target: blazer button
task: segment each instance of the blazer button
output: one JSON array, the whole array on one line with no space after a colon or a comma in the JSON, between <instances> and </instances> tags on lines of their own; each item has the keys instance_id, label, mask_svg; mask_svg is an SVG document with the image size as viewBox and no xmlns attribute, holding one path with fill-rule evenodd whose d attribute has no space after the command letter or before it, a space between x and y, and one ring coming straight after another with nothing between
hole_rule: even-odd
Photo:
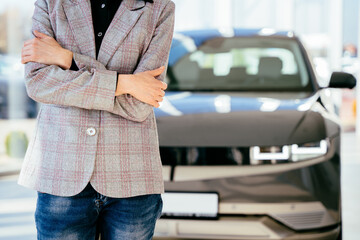
<instances>
[{"instance_id":1,"label":"blazer button","mask_svg":"<svg viewBox=\"0 0 360 240\"><path fill-rule=\"evenodd\" d=\"M91 127L86 130L88 135L90 136L94 136L96 133L96 129L92 127Z\"/></svg>"}]
</instances>

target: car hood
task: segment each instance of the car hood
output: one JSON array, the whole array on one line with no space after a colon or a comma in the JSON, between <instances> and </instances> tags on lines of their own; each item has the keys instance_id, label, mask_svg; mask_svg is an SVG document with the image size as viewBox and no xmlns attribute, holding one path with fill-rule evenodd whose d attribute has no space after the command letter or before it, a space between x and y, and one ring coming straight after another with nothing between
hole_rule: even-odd
<instances>
[{"instance_id":1,"label":"car hood","mask_svg":"<svg viewBox=\"0 0 360 240\"><path fill-rule=\"evenodd\" d=\"M313 95L296 93L280 94L242 93L201 93L179 92L168 92L160 108L155 110L159 136L160 146L210 146L214 147L229 146L269 146L311 142L315 142L326 138L326 127L321 113L313 110L319 96L317 94Z\"/></svg>"}]
</instances>

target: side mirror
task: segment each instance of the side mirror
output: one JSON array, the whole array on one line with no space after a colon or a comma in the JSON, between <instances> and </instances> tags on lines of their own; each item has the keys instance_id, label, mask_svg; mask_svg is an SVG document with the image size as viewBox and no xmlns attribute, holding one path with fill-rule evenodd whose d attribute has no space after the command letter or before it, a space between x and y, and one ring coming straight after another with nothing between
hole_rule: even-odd
<instances>
[{"instance_id":1,"label":"side mirror","mask_svg":"<svg viewBox=\"0 0 360 240\"><path fill-rule=\"evenodd\" d=\"M333 72L330 79L329 88L347 88L351 89L355 87L356 85L356 78L351 74L343 72Z\"/></svg>"}]
</instances>

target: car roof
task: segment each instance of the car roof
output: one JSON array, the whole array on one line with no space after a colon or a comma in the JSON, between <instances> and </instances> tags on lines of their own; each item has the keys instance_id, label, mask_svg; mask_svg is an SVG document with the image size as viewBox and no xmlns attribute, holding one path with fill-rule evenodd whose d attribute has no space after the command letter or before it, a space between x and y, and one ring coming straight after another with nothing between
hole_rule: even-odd
<instances>
[{"instance_id":1,"label":"car roof","mask_svg":"<svg viewBox=\"0 0 360 240\"><path fill-rule=\"evenodd\" d=\"M169 66L173 66L179 59L188 53L194 51L201 45L206 41L214 38L223 37L275 37L279 38L292 39L296 37L292 31L277 31L273 29L267 28L252 29L234 28L229 28L225 29L203 29L182 31L176 32L174 35L170 52Z\"/></svg>"}]
</instances>

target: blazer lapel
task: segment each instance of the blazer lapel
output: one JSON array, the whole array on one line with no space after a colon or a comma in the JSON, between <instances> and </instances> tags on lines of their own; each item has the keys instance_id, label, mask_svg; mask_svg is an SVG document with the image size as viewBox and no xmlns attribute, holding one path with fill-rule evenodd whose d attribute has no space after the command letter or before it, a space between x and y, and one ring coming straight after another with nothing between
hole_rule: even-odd
<instances>
[{"instance_id":1,"label":"blazer lapel","mask_svg":"<svg viewBox=\"0 0 360 240\"><path fill-rule=\"evenodd\" d=\"M96 47L95 43L93 26L91 10L90 1L86 0L68 0L63 2L63 7L75 40L80 50L80 53L89 56L93 57L95 60L96 54Z\"/></svg>"},{"instance_id":2,"label":"blazer lapel","mask_svg":"<svg viewBox=\"0 0 360 240\"><path fill-rule=\"evenodd\" d=\"M112 21L106 32L104 37L99 51L98 60L106 66L111 58L119 47L122 42L134 26L137 21L143 12L142 8L146 5L144 0L123 0Z\"/></svg>"}]
</instances>

